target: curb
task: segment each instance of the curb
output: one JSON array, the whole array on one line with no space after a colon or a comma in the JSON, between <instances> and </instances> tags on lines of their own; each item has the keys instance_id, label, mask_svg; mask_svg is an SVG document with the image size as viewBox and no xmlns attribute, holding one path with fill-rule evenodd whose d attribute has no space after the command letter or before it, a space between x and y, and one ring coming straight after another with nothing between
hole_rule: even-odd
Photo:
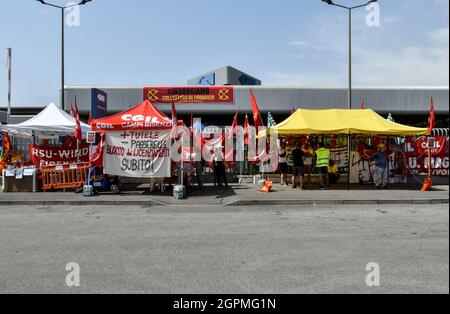
<instances>
[{"instance_id":1,"label":"curb","mask_svg":"<svg viewBox=\"0 0 450 314\"><path fill-rule=\"evenodd\" d=\"M152 207L157 206L167 206L167 204L160 202L152 200L140 201L95 201L97 200L89 201L90 200L82 201L64 201L54 200L56 201L49 200L45 201L41 200L32 201L25 201L19 200L17 201L0 201L0 207L5 206L15 206L19 205L24 206L125 206L129 205L136 206L148 206Z\"/></svg>"},{"instance_id":2,"label":"curb","mask_svg":"<svg viewBox=\"0 0 450 314\"><path fill-rule=\"evenodd\" d=\"M260 205L283 206L296 206L300 205L304 206L329 205L420 205L443 204L449 204L449 198L437 198L433 199L398 199L372 200L368 199L364 200L349 200L331 199L327 200L299 199L279 199L257 200L236 200L226 203L207 204L210 206L256 206ZM7 200L0 200L0 207L5 206L86 206L128 206L126 205L154 207L159 206L163 207L168 206L174 206L178 207L187 205L182 203L176 204L168 204L153 200L137 201L128 201L84 200L65 201L61 200L19 200L15 201Z\"/></svg>"},{"instance_id":3,"label":"curb","mask_svg":"<svg viewBox=\"0 0 450 314\"><path fill-rule=\"evenodd\" d=\"M224 204L226 206L253 206L262 205L281 206L304 205L313 205L311 206L320 205L414 205L449 204L449 199L448 198L444 199L410 199L372 200L307 200L303 199L295 200L285 200L287 199L277 200L274 199L270 200L237 200Z\"/></svg>"}]
</instances>

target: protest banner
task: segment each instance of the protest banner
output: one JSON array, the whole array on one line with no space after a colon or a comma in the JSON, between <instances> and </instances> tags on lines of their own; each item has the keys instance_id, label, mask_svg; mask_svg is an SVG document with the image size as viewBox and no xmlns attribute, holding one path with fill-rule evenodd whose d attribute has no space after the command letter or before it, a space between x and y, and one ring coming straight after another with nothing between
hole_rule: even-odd
<instances>
[{"instance_id":1,"label":"protest banner","mask_svg":"<svg viewBox=\"0 0 450 314\"><path fill-rule=\"evenodd\" d=\"M30 162L35 166L39 168L45 166L51 166L71 164L79 162L89 162L89 145L80 145L78 150L75 145L66 145L65 144L58 146L48 146L30 145Z\"/></svg>"},{"instance_id":2,"label":"protest banner","mask_svg":"<svg viewBox=\"0 0 450 314\"><path fill-rule=\"evenodd\" d=\"M159 131L135 131L113 132L107 133L103 159L104 170L105 174L137 178L170 177L171 158L170 153L171 134L170 130L161 130Z\"/></svg>"},{"instance_id":3,"label":"protest banner","mask_svg":"<svg viewBox=\"0 0 450 314\"><path fill-rule=\"evenodd\" d=\"M405 154L406 162L411 174L417 175L422 174L426 174L428 170L428 137L421 137L417 139L411 137L407 139L406 146L406 152ZM434 138L434 145L431 149L431 175L436 176L449 176L449 144L447 136L438 136Z\"/></svg>"}]
</instances>

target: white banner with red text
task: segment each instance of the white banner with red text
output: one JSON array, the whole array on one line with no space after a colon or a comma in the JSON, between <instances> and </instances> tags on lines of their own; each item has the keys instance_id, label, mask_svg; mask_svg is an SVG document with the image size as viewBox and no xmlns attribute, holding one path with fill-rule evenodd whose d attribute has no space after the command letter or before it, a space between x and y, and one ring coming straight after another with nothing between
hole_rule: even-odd
<instances>
[{"instance_id":1,"label":"white banner with red text","mask_svg":"<svg viewBox=\"0 0 450 314\"><path fill-rule=\"evenodd\" d=\"M171 134L170 130L153 131L134 131L114 132L106 133L106 140L103 157L104 173L110 175L138 178L153 178L151 177L165 178L171 176L171 158L170 154Z\"/></svg>"}]
</instances>

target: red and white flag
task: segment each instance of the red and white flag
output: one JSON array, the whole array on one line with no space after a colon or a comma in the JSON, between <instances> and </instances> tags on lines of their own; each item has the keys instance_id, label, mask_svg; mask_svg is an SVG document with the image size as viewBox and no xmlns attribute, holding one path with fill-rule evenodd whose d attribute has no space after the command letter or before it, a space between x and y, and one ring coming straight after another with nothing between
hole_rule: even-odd
<instances>
[{"instance_id":1,"label":"red and white flag","mask_svg":"<svg viewBox=\"0 0 450 314\"><path fill-rule=\"evenodd\" d=\"M81 144L82 142L82 133L80 120L78 108L77 104L76 95L75 97L75 115L76 123L75 134L75 138L77 141L77 142Z\"/></svg>"},{"instance_id":2,"label":"red and white flag","mask_svg":"<svg viewBox=\"0 0 450 314\"><path fill-rule=\"evenodd\" d=\"M172 102L171 114L172 118L173 127L177 126L178 122L176 110L174 102Z\"/></svg>"}]
</instances>

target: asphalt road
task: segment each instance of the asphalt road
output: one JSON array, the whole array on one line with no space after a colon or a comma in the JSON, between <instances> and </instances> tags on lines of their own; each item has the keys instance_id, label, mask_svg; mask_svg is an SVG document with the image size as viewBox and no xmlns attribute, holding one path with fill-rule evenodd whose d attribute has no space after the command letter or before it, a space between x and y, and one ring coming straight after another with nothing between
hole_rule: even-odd
<instances>
[{"instance_id":1,"label":"asphalt road","mask_svg":"<svg viewBox=\"0 0 450 314\"><path fill-rule=\"evenodd\" d=\"M126 207L118 208L100 207L2 207L0 213L0 293L250 293L449 293L449 205L421 206L339 206L324 206L308 208L287 208L161 207ZM380 265L380 287L367 287L366 282L366 265L372 261ZM66 264L74 262L80 266L80 287L67 287L66 282Z\"/></svg>"}]
</instances>

